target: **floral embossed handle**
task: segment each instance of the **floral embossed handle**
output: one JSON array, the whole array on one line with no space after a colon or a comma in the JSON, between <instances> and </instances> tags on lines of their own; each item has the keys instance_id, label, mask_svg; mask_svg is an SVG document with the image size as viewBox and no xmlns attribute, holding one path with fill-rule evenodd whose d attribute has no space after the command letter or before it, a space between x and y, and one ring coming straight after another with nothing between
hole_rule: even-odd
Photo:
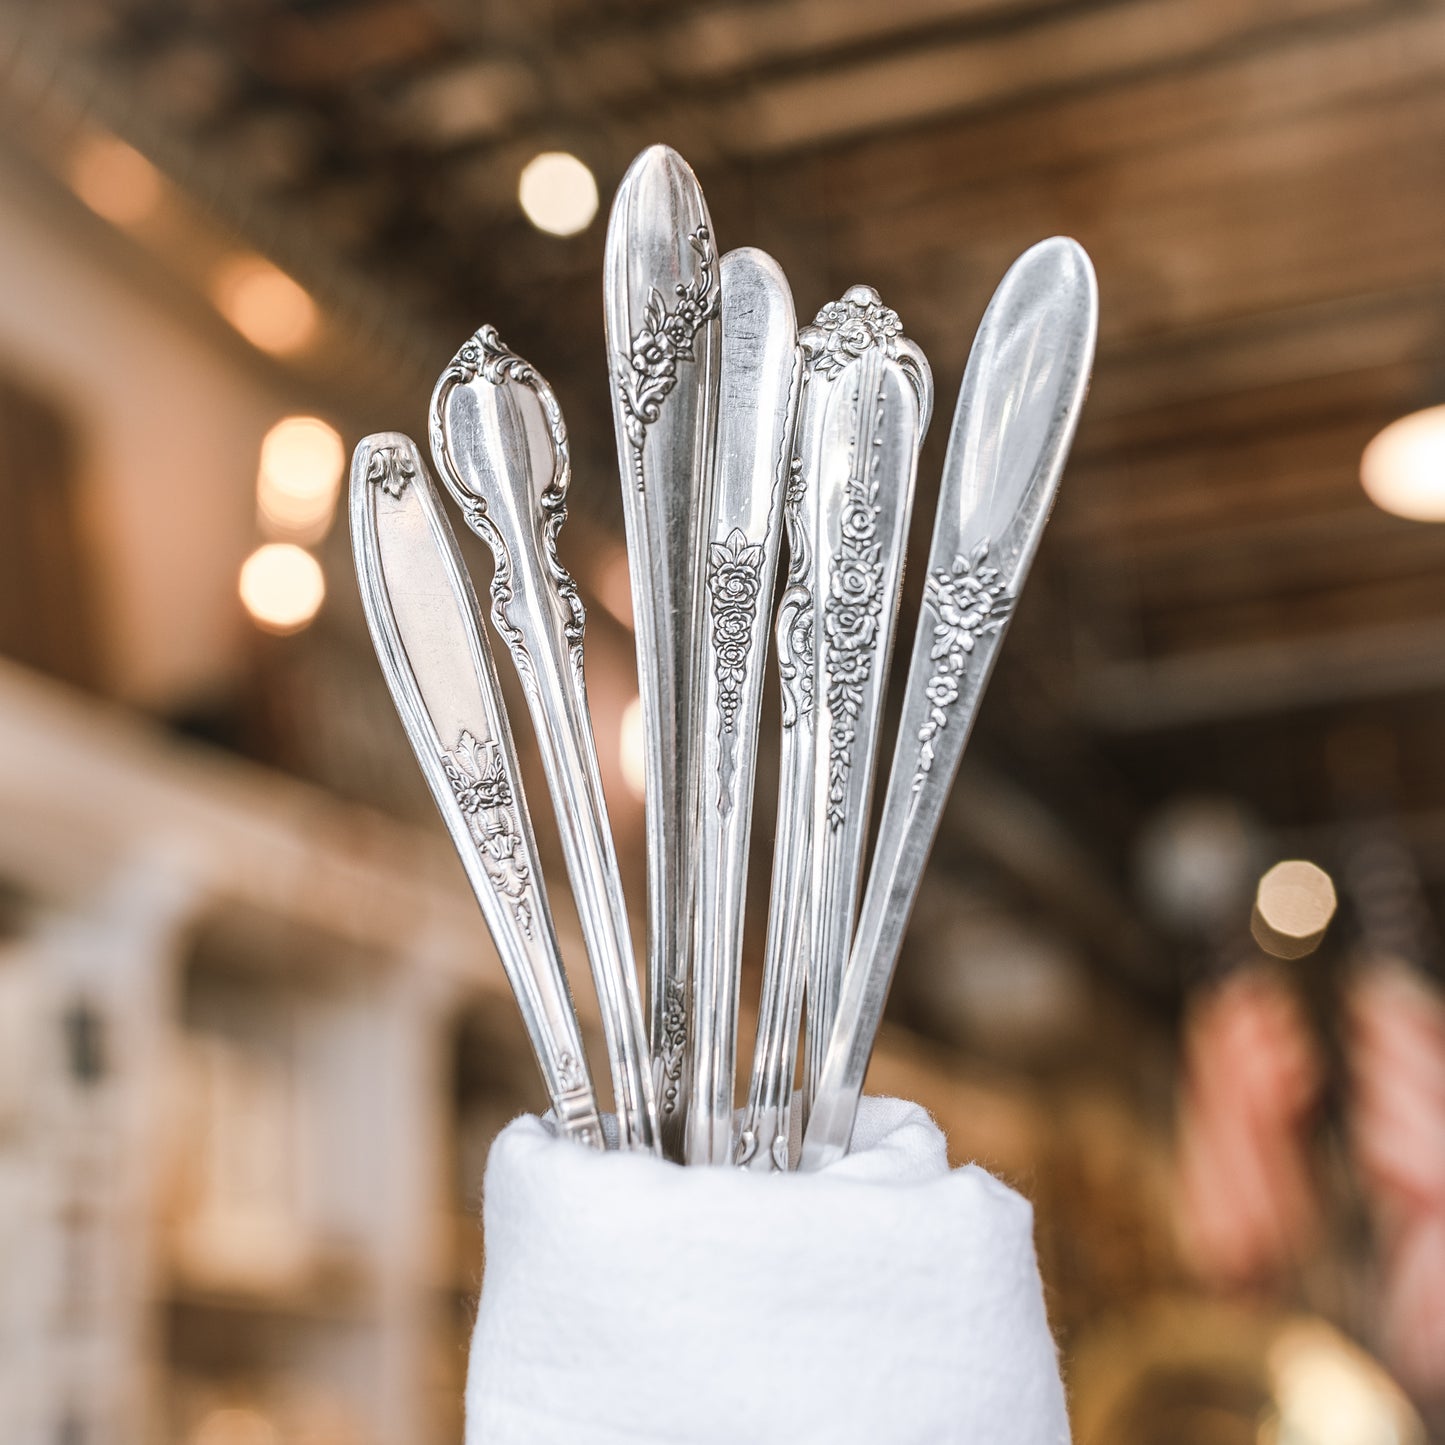
<instances>
[{"instance_id":1,"label":"floral embossed handle","mask_svg":"<svg viewBox=\"0 0 1445 1445\"><path fill-rule=\"evenodd\" d=\"M519 1004L561 1130L599 1149L605 1142L573 1005L566 983L511 735L476 598L434 485L413 442L399 433L367 437L355 451L349 498L352 541L364 611L385 679L434 800L450 833Z\"/></svg>"},{"instance_id":2,"label":"floral embossed handle","mask_svg":"<svg viewBox=\"0 0 1445 1445\"><path fill-rule=\"evenodd\" d=\"M620 1141L624 1147L659 1150L658 1124L641 1000L617 858L608 816L586 694L583 658L585 612L574 581L559 559L557 548L570 480L570 447L561 411L548 384L530 364L506 347L493 327L483 327L462 346L433 391L430 426L433 455L445 483L472 530L490 546L495 560L490 613L515 665L534 724L597 991L611 1067Z\"/></svg>"},{"instance_id":3,"label":"floral embossed handle","mask_svg":"<svg viewBox=\"0 0 1445 1445\"><path fill-rule=\"evenodd\" d=\"M806 1111L814 1094L836 1008L857 909L886 677L899 602L919 451L931 412L933 381L923 353L902 335L901 321L872 288L858 285L822 309L801 336L806 368L798 451L812 534L813 725L807 883L811 921L808 945L807 1024L803 1098Z\"/></svg>"},{"instance_id":4,"label":"floral embossed handle","mask_svg":"<svg viewBox=\"0 0 1445 1445\"><path fill-rule=\"evenodd\" d=\"M1009 617L1042 536L1085 396L1097 331L1097 295L1092 266L1077 243L1056 237L1031 248L1011 268L995 293L978 332L962 383L943 475L920 620L908 673L900 725L874 858L803 1147L800 1168L819 1168L846 1153L869 1057L922 872Z\"/></svg>"},{"instance_id":5,"label":"floral embossed handle","mask_svg":"<svg viewBox=\"0 0 1445 1445\"><path fill-rule=\"evenodd\" d=\"M698 860L691 1027L691 1094L686 1153L688 1163L727 1164L734 1158L733 1123L743 916L762 685L799 386L800 361L793 299L780 266L761 251L743 248L722 258L722 398L710 499L702 540L705 560L701 676Z\"/></svg>"}]
</instances>

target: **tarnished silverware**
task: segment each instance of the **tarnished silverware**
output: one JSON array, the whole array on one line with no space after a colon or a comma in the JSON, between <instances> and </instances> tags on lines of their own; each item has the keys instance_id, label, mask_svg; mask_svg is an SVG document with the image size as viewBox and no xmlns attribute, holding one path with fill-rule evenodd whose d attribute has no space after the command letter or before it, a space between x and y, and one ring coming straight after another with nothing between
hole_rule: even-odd
<instances>
[{"instance_id":1,"label":"tarnished silverware","mask_svg":"<svg viewBox=\"0 0 1445 1445\"><path fill-rule=\"evenodd\" d=\"M573 580L557 558L557 537L565 517L571 466L565 424L552 391L532 366L505 347L492 327L483 327L461 348L436 385L431 402L430 435L434 462L470 528L491 547L496 563L491 589L491 617L516 667L534 724L595 981L610 1059L621 1146L657 1151L658 1127L638 983L625 906L586 696L583 662L585 614Z\"/></svg>"},{"instance_id":2,"label":"tarnished silverware","mask_svg":"<svg viewBox=\"0 0 1445 1445\"><path fill-rule=\"evenodd\" d=\"M719 268L710 218L696 177L680 156L665 146L652 146L633 161L616 194L607 236L604 281L608 357L633 595L643 728L648 876L648 985L652 1060L665 1150L672 1158L682 1158L688 1105L688 1032L694 886L697 870L697 655L702 616L699 543L712 464L720 369Z\"/></svg>"},{"instance_id":3,"label":"tarnished silverware","mask_svg":"<svg viewBox=\"0 0 1445 1445\"><path fill-rule=\"evenodd\" d=\"M804 1081L805 1111L817 1087L856 917L886 677L896 622L919 451L932 411L932 378L922 351L901 335L901 322L872 288L858 285L822 309L799 337L805 356L805 381L797 448L813 526L813 678L814 737L809 847L811 854L811 934L807 986L807 1042Z\"/></svg>"},{"instance_id":4,"label":"tarnished silverware","mask_svg":"<svg viewBox=\"0 0 1445 1445\"><path fill-rule=\"evenodd\" d=\"M512 986L561 1131L598 1149L605 1145L575 1012L565 978L514 747L476 597L433 483L413 441L399 433L382 433L364 439L354 452L349 497L352 544L366 619L387 685L434 800L448 829Z\"/></svg>"},{"instance_id":5,"label":"tarnished silverware","mask_svg":"<svg viewBox=\"0 0 1445 1445\"><path fill-rule=\"evenodd\" d=\"M817 1169L846 1153L876 1032L928 853L1003 636L1044 529L1087 389L1097 329L1097 285L1086 253L1072 240L1057 237L1031 248L1011 267L990 303L974 343L960 393L943 474L924 597L877 844L833 1033L805 1134L800 1168Z\"/></svg>"},{"instance_id":6,"label":"tarnished silverware","mask_svg":"<svg viewBox=\"0 0 1445 1445\"><path fill-rule=\"evenodd\" d=\"M761 250L743 249L725 254L721 264L721 399L709 510L701 540L705 553L703 633L701 639L701 749L696 927L692 985L690 1105L686 1158L692 1164L731 1163L743 917L761 698L799 380L800 357L792 296L780 267Z\"/></svg>"}]
</instances>

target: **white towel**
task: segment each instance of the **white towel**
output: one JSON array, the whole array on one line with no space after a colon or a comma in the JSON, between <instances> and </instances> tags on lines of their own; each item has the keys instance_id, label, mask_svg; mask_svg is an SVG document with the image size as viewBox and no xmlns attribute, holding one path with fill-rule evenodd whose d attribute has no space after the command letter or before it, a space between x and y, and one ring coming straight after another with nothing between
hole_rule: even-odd
<instances>
[{"instance_id":1,"label":"white towel","mask_svg":"<svg viewBox=\"0 0 1445 1445\"><path fill-rule=\"evenodd\" d=\"M903 1100L864 1098L851 1155L817 1174L764 1175L724 1168L684 1168L636 1154L595 1153L556 1138L535 1116L516 1119L493 1145L485 1180L485 1273L467 1388L467 1445L908 1445L1068 1445L1069 1430L1056 1353L1046 1320L1028 1202L977 1166L948 1170L943 1136L923 1109Z\"/></svg>"}]
</instances>

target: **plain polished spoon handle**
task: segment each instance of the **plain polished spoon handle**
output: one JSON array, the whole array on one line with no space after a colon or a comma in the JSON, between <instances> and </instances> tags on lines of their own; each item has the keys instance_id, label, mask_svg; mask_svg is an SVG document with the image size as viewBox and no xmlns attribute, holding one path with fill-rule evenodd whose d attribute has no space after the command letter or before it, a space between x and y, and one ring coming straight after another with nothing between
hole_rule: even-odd
<instances>
[{"instance_id":1,"label":"plain polished spoon handle","mask_svg":"<svg viewBox=\"0 0 1445 1445\"><path fill-rule=\"evenodd\" d=\"M905 688L902 715L875 854L833 1030L804 1139L800 1169L818 1169L847 1153L869 1059L922 872L1008 621L1047 522L1087 389L1097 332L1097 290L1092 266L1081 247L1064 237L1031 247L1009 270L984 315L963 379L945 463L920 621Z\"/></svg>"},{"instance_id":2,"label":"plain polished spoon handle","mask_svg":"<svg viewBox=\"0 0 1445 1445\"><path fill-rule=\"evenodd\" d=\"M651 1070L625 903L603 791L582 666L585 612L572 578L558 560L557 545L570 477L569 445L561 411L548 385L532 366L507 348L492 327L483 327L462 348L436 384L431 405L431 444L436 465L471 529L491 547L496 563L491 589L492 620L507 645L531 712L595 981L610 1059L621 1146L658 1152L659 1138Z\"/></svg>"},{"instance_id":3,"label":"plain polished spoon handle","mask_svg":"<svg viewBox=\"0 0 1445 1445\"><path fill-rule=\"evenodd\" d=\"M437 493L413 441L396 432L363 439L353 457L349 502L352 544L365 615L387 685L430 791L447 827L514 991L561 1131L595 1148L605 1145L575 1012L564 975L512 739L476 597Z\"/></svg>"},{"instance_id":4,"label":"plain polished spoon handle","mask_svg":"<svg viewBox=\"0 0 1445 1445\"><path fill-rule=\"evenodd\" d=\"M722 260L722 362L721 401L709 512L701 539L705 548L705 610L700 673L702 734L691 1036L691 1095L686 1154L688 1164L731 1164L744 906L761 699L798 390L800 362L793 300L781 268L762 251L749 248L727 253Z\"/></svg>"}]
</instances>

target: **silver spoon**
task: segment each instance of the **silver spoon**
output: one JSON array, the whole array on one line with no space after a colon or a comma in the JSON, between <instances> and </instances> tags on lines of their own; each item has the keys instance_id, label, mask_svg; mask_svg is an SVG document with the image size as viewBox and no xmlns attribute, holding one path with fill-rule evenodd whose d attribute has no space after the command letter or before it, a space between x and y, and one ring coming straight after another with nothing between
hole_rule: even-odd
<instances>
[{"instance_id":1,"label":"silver spoon","mask_svg":"<svg viewBox=\"0 0 1445 1445\"><path fill-rule=\"evenodd\" d=\"M651 1050L665 1152L674 1159L682 1158L688 1105L689 997L693 935L693 887L697 871L697 642L701 628L700 534L711 473L720 370L719 275L712 226L701 190L687 163L667 146L652 146L632 163L616 193L607 237L604 280L608 353L633 597L643 727L649 908L648 967Z\"/></svg>"},{"instance_id":2,"label":"silver spoon","mask_svg":"<svg viewBox=\"0 0 1445 1445\"><path fill-rule=\"evenodd\" d=\"M686 1155L691 1164L731 1163L743 916L761 695L799 383L800 360L793 300L781 268L762 251L744 248L724 255L721 266L722 318L721 400L709 514L701 539L705 549L705 612L701 662L702 736L692 1022L691 1096Z\"/></svg>"},{"instance_id":3,"label":"silver spoon","mask_svg":"<svg viewBox=\"0 0 1445 1445\"><path fill-rule=\"evenodd\" d=\"M807 372L797 447L813 522L814 747L810 831L812 924L808 975L805 1110L817 1086L856 918L885 683L897 615L919 450L931 413L933 380L922 352L902 335L899 319L870 287L857 286L819 312L814 324L800 334Z\"/></svg>"},{"instance_id":4,"label":"silver spoon","mask_svg":"<svg viewBox=\"0 0 1445 1445\"><path fill-rule=\"evenodd\" d=\"M552 391L534 368L503 345L494 328L484 326L460 350L433 390L430 417L431 446L436 465L470 528L490 546L496 563L491 589L492 621L508 646L531 712L593 971L611 1065L621 1146L658 1151L658 1126L635 964L586 695L583 662L584 610L573 581L557 557L557 537L565 518L570 466L566 428Z\"/></svg>"},{"instance_id":5,"label":"silver spoon","mask_svg":"<svg viewBox=\"0 0 1445 1445\"><path fill-rule=\"evenodd\" d=\"M1087 388L1097 331L1097 289L1091 264L1080 246L1064 237L1031 247L1009 270L989 305L974 343L961 388L943 474L924 601L904 695L903 710L875 853L833 1032L804 1139L800 1169L819 1169L846 1153L873 1043L923 869L1009 618L1046 524Z\"/></svg>"},{"instance_id":6,"label":"silver spoon","mask_svg":"<svg viewBox=\"0 0 1445 1445\"><path fill-rule=\"evenodd\" d=\"M813 575L810 540L813 526L800 461L791 466L784 511L789 550L789 566L775 627L782 718L777 816L764 973L753 1067L736 1157L736 1164L767 1173L789 1168L790 1115L811 928L809 901L811 800L810 792L813 752Z\"/></svg>"},{"instance_id":7,"label":"silver spoon","mask_svg":"<svg viewBox=\"0 0 1445 1445\"><path fill-rule=\"evenodd\" d=\"M349 498L352 545L365 615L387 685L434 800L444 820L514 990L561 1132L600 1150L605 1143L575 1013L565 978L511 735L475 594L433 483L413 441L399 433L383 433L363 439L354 453Z\"/></svg>"}]
</instances>

